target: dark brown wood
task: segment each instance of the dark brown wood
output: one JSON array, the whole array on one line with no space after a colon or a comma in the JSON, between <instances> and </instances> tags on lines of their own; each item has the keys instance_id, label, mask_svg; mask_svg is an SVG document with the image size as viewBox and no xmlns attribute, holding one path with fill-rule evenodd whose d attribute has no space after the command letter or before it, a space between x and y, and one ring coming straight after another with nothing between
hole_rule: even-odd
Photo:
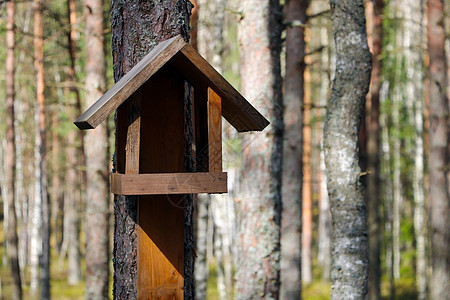
<instances>
[{"instance_id":1,"label":"dark brown wood","mask_svg":"<svg viewBox=\"0 0 450 300\"><path fill-rule=\"evenodd\" d=\"M153 75L158 71L186 44L184 40L181 36L177 36L159 44L151 51L98 100L74 122L77 127L81 129L92 129L102 122L121 104L126 100Z\"/></svg>"},{"instance_id":2,"label":"dark brown wood","mask_svg":"<svg viewBox=\"0 0 450 300\"><path fill-rule=\"evenodd\" d=\"M148 174L127 174L111 173L111 192L120 195L151 195L176 194L209 193L227 193L227 173L223 172L217 172L199 173L170 173Z\"/></svg>"},{"instance_id":3,"label":"dark brown wood","mask_svg":"<svg viewBox=\"0 0 450 300\"><path fill-rule=\"evenodd\" d=\"M202 86L209 86L223 99L223 115L239 132L248 131L262 131L269 123L250 103L219 74L191 45L187 44L181 36L178 36L161 43L148 54L118 82L74 122L80 129L90 129L94 128L105 119L140 87L170 61L172 61L179 72L183 74L186 80L195 87Z\"/></svg>"},{"instance_id":4,"label":"dark brown wood","mask_svg":"<svg viewBox=\"0 0 450 300\"><path fill-rule=\"evenodd\" d=\"M208 134L208 119L207 96L207 87L201 86L203 87L196 87L194 90L194 102L193 107L194 115L193 113L194 125L195 149L195 170L198 172L209 172L209 157Z\"/></svg>"},{"instance_id":5,"label":"dark brown wood","mask_svg":"<svg viewBox=\"0 0 450 300\"><path fill-rule=\"evenodd\" d=\"M138 197L138 254L137 258L138 274L137 295L139 299L159 298L168 299L183 299L184 271L184 195L147 195ZM185 158L184 119L184 80L176 70L169 64L165 66L142 87L141 120L141 142L140 173L179 173L185 171L184 162Z\"/></svg>"},{"instance_id":6,"label":"dark brown wood","mask_svg":"<svg viewBox=\"0 0 450 300\"><path fill-rule=\"evenodd\" d=\"M209 160L209 172L222 172L222 123L221 112L222 110L221 99L212 89L208 88L208 120Z\"/></svg>"},{"instance_id":7,"label":"dark brown wood","mask_svg":"<svg viewBox=\"0 0 450 300\"><path fill-rule=\"evenodd\" d=\"M240 132L253 131L262 131L270 122L262 115L229 83L190 45L186 44L174 58L173 61L177 68L195 88L199 83L210 87L222 98L223 108L223 115L232 126Z\"/></svg>"}]
</instances>

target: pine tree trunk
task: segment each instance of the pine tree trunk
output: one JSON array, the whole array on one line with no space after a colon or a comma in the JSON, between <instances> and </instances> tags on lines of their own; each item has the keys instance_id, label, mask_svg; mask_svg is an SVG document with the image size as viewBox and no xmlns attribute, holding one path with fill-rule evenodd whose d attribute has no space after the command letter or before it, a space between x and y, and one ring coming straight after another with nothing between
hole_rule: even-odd
<instances>
[{"instance_id":1,"label":"pine tree trunk","mask_svg":"<svg viewBox=\"0 0 450 300\"><path fill-rule=\"evenodd\" d=\"M285 109L284 113L285 137L283 148L283 181L282 194L283 204L281 234L281 264L280 279L281 283L280 294L280 299L301 299L301 276L302 264L301 260L302 204L302 147L304 80L303 76L305 67L304 57L305 53L304 27L290 25L289 22L299 21L306 24L306 10L309 3L305 0L289 0L286 7L286 21L289 26L286 31L286 68L284 100Z\"/></svg>"},{"instance_id":2,"label":"pine tree trunk","mask_svg":"<svg viewBox=\"0 0 450 300\"><path fill-rule=\"evenodd\" d=\"M81 279L81 266L80 243L80 217L79 210L81 202L81 192L83 184L82 183L78 165L83 165L80 160L80 152L84 150L80 146L82 139L78 140L77 137L80 137L80 132L73 128L68 136L67 160L68 164L67 177L68 181L66 185L68 189L66 207L68 207L67 213L69 229L68 230L69 236L66 237L68 241L68 283L71 285L77 285ZM68 76L69 78L70 90L75 96L76 103L70 103L71 119L75 119L78 114L78 109L72 109L80 103L80 92L76 85L75 62L75 44L76 34L75 30L76 18L75 4L74 0L67 0L67 15L69 23L69 31L67 35L68 39L68 50L70 61Z\"/></svg>"},{"instance_id":3,"label":"pine tree trunk","mask_svg":"<svg viewBox=\"0 0 450 300\"><path fill-rule=\"evenodd\" d=\"M313 217L312 213L313 209L312 180L312 166L311 162L312 146L312 126L311 109L312 105L311 100L312 84L311 73L308 68L306 74L306 86L304 102L303 121L303 126L302 135L303 139L302 144L303 149L302 154L302 165L303 169L302 182L302 245L301 279L306 284L310 284L312 281L312 235Z\"/></svg>"},{"instance_id":4,"label":"pine tree trunk","mask_svg":"<svg viewBox=\"0 0 450 300\"><path fill-rule=\"evenodd\" d=\"M428 0L428 52L430 61L429 66L429 86L430 156L429 164L430 180L430 220L432 277L430 281L431 285L430 290L432 299L448 299L449 295L450 269L450 253L447 248L450 244L449 221L449 192L447 184L449 173L449 154L448 150L449 136L449 104L446 93L447 83L446 68L444 18L444 0Z\"/></svg>"},{"instance_id":5,"label":"pine tree trunk","mask_svg":"<svg viewBox=\"0 0 450 300\"><path fill-rule=\"evenodd\" d=\"M188 39L190 11L192 7L188 0L158 0L150 2L141 2L113 0L111 4L112 41L114 68L114 77L116 82L138 62L154 47L160 42L179 34ZM138 228L137 223L137 207L138 197L130 196L115 196L114 203L114 215L115 219L113 260L114 264L114 280L113 291L115 299L137 299L137 234ZM188 194L185 198L185 221L184 284L184 299L192 299L194 295L193 262L192 196ZM185 148L190 149L189 142Z\"/></svg>"},{"instance_id":6,"label":"pine tree trunk","mask_svg":"<svg viewBox=\"0 0 450 300\"><path fill-rule=\"evenodd\" d=\"M41 230L42 246L40 256L41 299L50 299L50 223L49 204L47 190L46 152L46 115L44 91L44 60L43 37L43 20L44 0L35 0L34 23L34 54L36 78L37 115L37 135L36 139L38 152L37 163L39 168L37 179L38 183L36 193L40 195L35 199L39 207L39 218L41 218Z\"/></svg>"},{"instance_id":7,"label":"pine tree trunk","mask_svg":"<svg viewBox=\"0 0 450 300\"><path fill-rule=\"evenodd\" d=\"M367 5L372 8L368 13L371 19L372 47L373 59L371 83L368 99L369 102L367 114L367 144L366 148L367 154L367 168L370 173L367 182L366 199L368 215L369 243L369 265L368 300L378 300L381 296L380 292L381 288L381 262L380 258L381 250L381 240L380 195L380 165L379 160L380 154L380 132L379 117L380 97L381 79L382 61L380 56L382 48L382 37L383 31L382 24L383 0L374 0Z\"/></svg>"},{"instance_id":8,"label":"pine tree trunk","mask_svg":"<svg viewBox=\"0 0 450 300\"><path fill-rule=\"evenodd\" d=\"M102 123L95 129L87 132L85 145L87 162L87 183L86 216L86 299L104 299L108 297L109 277L109 261L110 257L109 242L109 182L107 177L109 172L109 163L107 124ZM86 107L90 107L94 102L102 96L105 90L105 59L103 50L104 42L103 0L85 0L85 8L84 12L86 24L85 34L86 54Z\"/></svg>"},{"instance_id":9,"label":"pine tree trunk","mask_svg":"<svg viewBox=\"0 0 450 300\"><path fill-rule=\"evenodd\" d=\"M236 276L236 299L279 298L280 247L281 203L282 148L283 134L283 111L281 89L280 60L281 42L281 9L278 0L242 0L241 5L242 16L239 26L240 53L241 59L240 69L242 81L242 93L271 121L271 125L262 133L246 134L243 140L242 193L239 205L240 222L239 237L240 242L238 270Z\"/></svg>"},{"instance_id":10,"label":"pine tree trunk","mask_svg":"<svg viewBox=\"0 0 450 300\"><path fill-rule=\"evenodd\" d=\"M324 143L327 172L327 184L330 197L333 229L332 264L331 275L332 281L331 299L364 299L367 293L368 259L368 234L366 220L366 209L363 197L363 191L360 180L361 172L358 161L358 133L363 115L365 99L369 87L371 67L371 56L367 43L363 0L350 0L342 1L330 0L336 48L336 74L326 120L324 132Z\"/></svg>"},{"instance_id":11,"label":"pine tree trunk","mask_svg":"<svg viewBox=\"0 0 450 300\"><path fill-rule=\"evenodd\" d=\"M22 299L22 291L20 271L18 255L18 241L17 228L16 205L15 185L16 173L16 155L15 132L15 127L14 123L15 117L14 107L15 87L15 61L14 57L15 53L15 35L14 31L15 5L15 1L12 0L7 3L7 11L6 40L7 44L6 71L6 102L7 106L6 125L6 138L7 142L5 154L5 173L7 190L4 199L6 199L8 210L7 243L8 261L10 265L11 274L13 281L13 288L12 299Z\"/></svg>"}]
</instances>

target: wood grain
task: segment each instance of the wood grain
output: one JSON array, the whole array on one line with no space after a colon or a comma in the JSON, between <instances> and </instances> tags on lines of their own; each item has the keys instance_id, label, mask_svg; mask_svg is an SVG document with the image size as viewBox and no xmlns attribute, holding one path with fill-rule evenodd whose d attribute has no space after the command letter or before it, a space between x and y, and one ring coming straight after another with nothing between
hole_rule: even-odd
<instances>
[{"instance_id":1,"label":"wood grain","mask_svg":"<svg viewBox=\"0 0 450 300\"><path fill-rule=\"evenodd\" d=\"M209 172L222 172L222 112L221 98L210 88L208 88L208 130L209 166Z\"/></svg>"},{"instance_id":2,"label":"wood grain","mask_svg":"<svg viewBox=\"0 0 450 300\"><path fill-rule=\"evenodd\" d=\"M262 131L270 122L263 116L226 80L190 45L186 44L172 60L179 70L194 87L198 87L198 83L211 87L222 99L223 111L223 115L232 126L236 128L239 132L254 131Z\"/></svg>"},{"instance_id":3,"label":"wood grain","mask_svg":"<svg viewBox=\"0 0 450 300\"><path fill-rule=\"evenodd\" d=\"M186 43L181 36L177 36L159 44L137 64L97 101L74 122L77 127L81 129L92 129L102 122L121 104L126 100L153 75L171 59Z\"/></svg>"},{"instance_id":4,"label":"wood grain","mask_svg":"<svg viewBox=\"0 0 450 300\"><path fill-rule=\"evenodd\" d=\"M203 172L199 173L170 173L148 174L127 174L111 173L111 190L113 194L130 195L143 195L180 194L203 193L227 193L227 172Z\"/></svg>"},{"instance_id":5,"label":"wood grain","mask_svg":"<svg viewBox=\"0 0 450 300\"><path fill-rule=\"evenodd\" d=\"M140 87L170 61L174 63L178 70L194 87L203 86L209 86L222 98L223 104L223 115L239 132L248 131L262 131L270 122L263 116L197 52L191 45L187 44L181 36L178 36L161 43L148 54L119 81L98 100L73 123L81 129L92 129L102 122L120 105L125 101Z\"/></svg>"},{"instance_id":6,"label":"wood grain","mask_svg":"<svg viewBox=\"0 0 450 300\"><path fill-rule=\"evenodd\" d=\"M138 299L183 299L184 273L184 217L183 213L184 201L184 195L141 195L138 201ZM141 141L140 173L161 173L184 172L184 156L185 150L184 127L184 79L168 62L142 86Z\"/></svg>"},{"instance_id":7,"label":"wood grain","mask_svg":"<svg viewBox=\"0 0 450 300\"><path fill-rule=\"evenodd\" d=\"M126 144L125 151L126 155L125 164L126 165L125 172L127 174L139 174L140 147L140 143L141 137L140 133L141 127L141 93L137 92L132 97L128 103L128 125L126 139Z\"/></svg>"}]
</instances>

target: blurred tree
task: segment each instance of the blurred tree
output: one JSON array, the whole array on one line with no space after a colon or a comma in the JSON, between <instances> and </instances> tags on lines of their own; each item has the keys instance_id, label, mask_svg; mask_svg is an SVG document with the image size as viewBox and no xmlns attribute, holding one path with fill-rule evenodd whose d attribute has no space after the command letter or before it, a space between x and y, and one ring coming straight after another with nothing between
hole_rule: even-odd
<instances>
[{"instance_id":1,"label":"blurred tree","mask_svg":"<svg viewBox=\"0 0 450 300\"><path fill-rule=\"evenodd\" d=\"M107 124L102 123L95 129L86 132L86 141L85 145L87 160L87 182L86 215L86 299L104 299L108 298L109 276L109 201L110 197L108 176L109 163ZM105 57L103 50L104 41L103 0L84 0L84 11L86 26L85 30L86 76L85 82L86 98L86 107L90 107L94 102L102 96L106 88Z\"/></svg>"},{"instance_id":2,"label":"blurred tree","mask_svg":"<svg viewBox=\"0 0 450 300\"><path fill-rule=\"evenodd\" d=\"M286 13L286 73L284 81L284 102L285 108L284 112L285 138L283 148L283 177L282 196L283 206L281 226L281 244L280 299L301 299L302 259L302 196L303 168L302 157L303 141L302 137L303 125L304 80L305 62L305 25L307 20L306 13L308 5L308 0L289 0L285 5Z\"/></svg>"},{"instance_id":3,"label":"blurred tree","mask_svg":"<svg viewBox=\"0 0 450 300\"><path fill-rule=\"evenodd\" d=\"M7 110L6 121L7 131L6 135L5 168L6 185L7 189L5 195L8 209L7 239L7 247L8 259L11 269L11 273L13 280L13 299L22 299L22 287L21 278L18 255L18 241L17 228L16 205L16 191L15 187L16 173L16 154L15 131L15 113L14 109L15 91L15 27L15 0L10 0L6 5L7 14L6 39L7 44L6 63L6 100Z\"/></svg>"},{"instance_id":4,"label":"blurred tree","mask_svg":"<svg viewBox=\"0 0 450 300\"><path fill-rule=\"evenodd\" d=\"M444 13L445 9L443 0L428 0L427 4L428 28L427 34L428 42L429 65L428 69L429 75L429 121L430 157L429 161L430 183L430 216L431 254L432 274L430 290L432 299L445 299L449 297L450 267L450 254L448 247L450 243L449 222L449 189L447 185L449 173L449 154L448 150L449 136L449 104L446 93L447 87L445 46Z\"/></svg>"},{"instance_id":5,"label":"blurred tree","mask_svg":"<svg viewBox=\"0 0 450 300\"><path fill-rule=\"evenodd\" d=\"M380 153L380 135L379 114L382 62L381 54L382 50L383 29L382 26L383 0L372 0L367 3L367 10L369 30L371 39L371 49L373 54L371 84L367 100L366 113L366 128L367 134L366 147L362 147L366 150L366 155L361 155L368 161L365 164L370 173L366 180L367 187L365 191L365 196L367 205L369 238L369 259L368 300L376 300L381 298L381 262L380 258L381 248L381 231L380 204L381 194L378 192L380 188L380 165L379 161Z\"/></svg>"},{"instance_id":6,"label":"blurred tree","mask_svg":"<svg viewBox=\"0 0 450 300\"><path fill-rule=\"evenodd\" d=\"M72 126L67 136L67 159L66 194L65 209L67 221L67 231L66 239L68 250L68 283L71 285L77 285L81 279L80 228L80 207L84 182L81 181L80 166L85 166L81 159L84 151L82 144L83 137L81 132ZM79 103L81 102L80 93L76 83L77 78L75 70L76 60L75 54L76 48L76 30L75 32L76 21L75 0L67 0L67 17L68 21L67 46L70 61L68 73L69 88L75 97L69 97L68 107L67 111L70 119L75 119L80 114L79 107Z\"/></svg>"},{"instance_id":7,"label":"blurred tree","mask_svg":"<svg viewBox=\"0 0 450 300\"><path fill-rule=\"evenodd\" d=\"M283 118L282 83L280 63L282 18L282 13L279 0L242 0L241 5L241 19L239 25L240 57L240 69L242 81L242 93L271 121L271 125L262 133L248 134L243 138L243 155L241 200L239 204L240 224L240 237L238 270L236 276L236 288L235 295L236 299L269 298L279 298L280 251L281 201L282 156L283 142Z\"/></svg>"},{"instance_id":8,"label":"blurred tree","mask_svg":"<svg viewBox=\"0 0 450 300\"><path fill-rule=\"evenodd\" d=\"M44 25L43 21L44 0L34 0L34 64L36 79L36 96L37 100L36 113L36 139L35 143L36 151L35 156L36 160L35 179L36 180L33 218L34 220L33 225L35 232L32 237L35 241L32 251L34 256L39 255L40 269L40 285L41 299L50 299L50 224L49 203L47 187L46 148L46 107L44 91L45 87L44 80L44 49L43 45L44 41ZM38 273L35 269L32 279L31 289L37 292L37 285ZM41 238L40 247L36 244L38 236ZM36 257L34 257L34 267L36 268Z\"/></svg>"},{"instance_id":9,"label":"blurred tree","mask_svg":"<svg viewBox=\"0 0 450 300\"><path fill-rule=\"evenodd\" d=\"M365 299L367 292L368 260L368 243L366 217L366 211L360 179L361 175L358 159L358 133L363 115L365 99L369 87L371 68L371 56L367 43L364 8L362 0L351 0L341 1L331 0L330 2L336 48L336 72L324 132L324 144L327 173L327 183L331 204L333 245L332 246L332 267L331 272L332 286L331 299Z\"/></svg>"}]
</instances>

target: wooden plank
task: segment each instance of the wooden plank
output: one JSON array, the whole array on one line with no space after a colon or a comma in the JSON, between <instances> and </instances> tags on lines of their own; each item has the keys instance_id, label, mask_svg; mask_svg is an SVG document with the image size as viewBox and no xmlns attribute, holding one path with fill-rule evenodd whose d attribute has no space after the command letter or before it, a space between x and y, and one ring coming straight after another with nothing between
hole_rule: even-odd
<instances>
[{"instance_id":1,"label":"wooden plank","mask_svg":"<svg viewBox=\"0 0 450 300\"><path fill-rule=\"evenodd\" d=\"M222 112L221 98L210 88L208 88L208 124L209 166L209 172L222 172Z\"/></svg>"},{"instance_id":2,"label":"wooden plank","mask_svg":"<svg viewBox=\"0 0 450 300\"><path fill-rule=\"evenodd\" d=\"M236 128L239 132L254 131L262 131L270 122L263 116L228 82L190 45L186 44L172 60L178 69L195 88L199 82L204 85L210 86L222 99L223 115L232 126Z\"/></svg>"},{"instance_id":3,"label":"wooden plank","mask_svg":"<svg viewBox=\"0 0 450 300\"><path fill-rule=\"evenodd\" d=\"M139 174L140 147L140 143L141 137L140 133L141 131L141 93L137 92L132 97L128 103L128 127L127 131L125 152L126 154L125 165L126 163L125 174Z\"/></svg>"},{"instance_id":4,"label":"wooden plank","mask_svg":"<svg viewBox=\"0 0 450 300\"><path fill-rule=\"evenodd\" d=\"M138 234L138 299L183 299L184 271L184 237L183 233L184 225L184 195L159 195L157 196L140 196L138 204L138 221L139 225Z\"/></svg>"},{"instance_id":5,"label":"wooden plank","mask_svg":"<svg viewBox=\"0 0 450 300\"><path fill-rule=\"evenodd\" d=\"M119 81L98 100L74 122L80 129L90 129L94 128L103 121L121 104L151 77L156 73L169 61L173 59L179 70L192 85L196 88L198 82L204 85L212 87L219 95L223 101L223 115L239 132L256 130L261 131L269 124L268 120L263 116L235 89L202 57L198 53L191 45L187 44L181 36L178 36L161 43L157 46L148 54Z\"/></svg>"},{"instance_id":6,"label":"wooden plank","mask_svg":"<svg viewBox=\"0 0 450 300\"><path fill-rule=\"evenodd\" d=\"M202 172L200 173L170 173L148 174L127 174L111 173L111 190L114 194L131 195L146 195L179 194L204 193L227 193L227 172Z\"/></svg>"},{"instance_id":7,"label":"wooden plank","mask_svg":"<svg viewBox=\"0 0 450 300\"><path fill-rule=\"evenodd\" d=\"M186 43L182 37L180 35L162 42L159 44L126 74L110 89L87 110L74 122L77 127L81 129L92 129L102 122L121 104L129 97L153 75L165 65Z\"/></svg>"},{"instance_id":8,"label":"wooden plank","mask_svg":"<svg viewBox=\"0 0 450 300\"><path fill-rule=\"evenodd\" d=\"M184 208L183 195L141 195L138 201L138 299L183 299L184 271ZM168 63L163 67L142 86L141 143L140 173L155 173L184 172L185 141L184 136L184 80L179 73Z\"/></svg>"}]
</instances>

